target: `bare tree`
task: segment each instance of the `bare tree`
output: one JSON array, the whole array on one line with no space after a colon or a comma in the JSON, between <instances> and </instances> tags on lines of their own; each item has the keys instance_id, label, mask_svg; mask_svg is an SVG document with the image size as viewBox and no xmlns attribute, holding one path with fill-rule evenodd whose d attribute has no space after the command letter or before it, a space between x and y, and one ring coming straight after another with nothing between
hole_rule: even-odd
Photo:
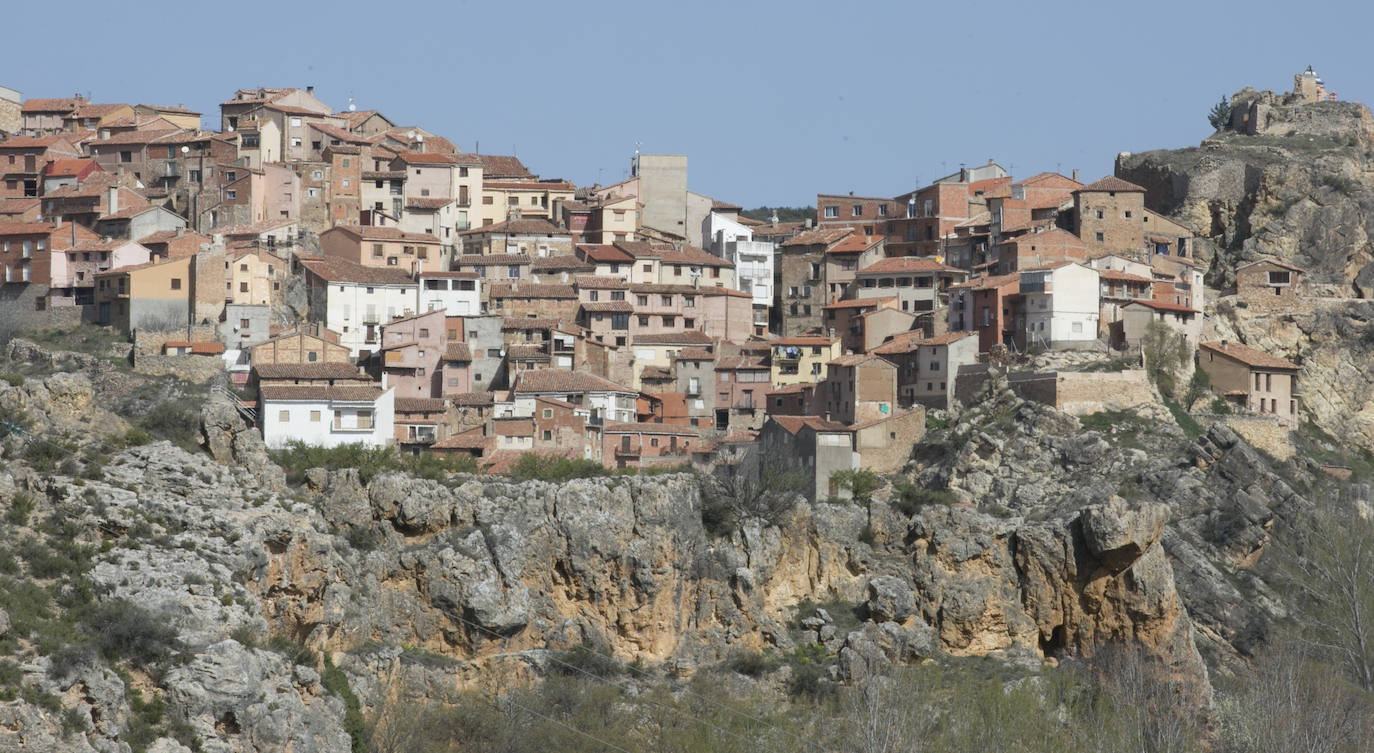
<instances>
[{"instance_id":1,"label":"bare tree","mask_svg":"<svg viewBox=\"0 0 1374 753\"><path fill-rule=\"evenodd\" d=\"M1374 691L1374 522L1360 514L1352 505L1340 504L1316 509L1301 517L1276 540L1276 563L1296 609L1299 637L1343 668L1355 683L1367 692Z\"/></svg>"},{"instance_id":2,"label":"bare tree","mask_svg":"<svg viewBox=\"0 0 1374 753\"><path fill-rule=\"evenodd\" d=\"M796 504L808 481L806 474L798 470L785 469L774 464L764 464L756 471L748 465L739 463L720 464L711 474L703 477L701 488L703 499L703 522L710 533L723 534L737 527L743 519L758 518L776 525Z\"/></svg>"},{"instance_id":3,"label":"bare tree","mask_svg":"<svg viewBox=\"0 0 1374 753\"><path fill-rule=\"evenodd\" d=\"M861 683L850 689L845 696L845 706L851 727L848 740L853 753L916 753L927 748L936 730L938 716L922 702L925 695L910 673L896 673L890 676L871 674Z\"/></svg>"},{"instance_id":4,"label":"bare tree","mask_svg":"<svg viewBox=\"0 0 1374 753\"><path fill-rule=\"evenodd\" d=\"M1101 720L1101 724L1114 726L1122 743L1129 743L1129 749L1149 753L1180 753L1196 750L1207 728L1210 698L1203 679L1180 674L1137 645L1113 644L1100 648L1090 662L1092 674L1109 703L1098 706L1109 718Z\"/></svg>"}]
</instances>

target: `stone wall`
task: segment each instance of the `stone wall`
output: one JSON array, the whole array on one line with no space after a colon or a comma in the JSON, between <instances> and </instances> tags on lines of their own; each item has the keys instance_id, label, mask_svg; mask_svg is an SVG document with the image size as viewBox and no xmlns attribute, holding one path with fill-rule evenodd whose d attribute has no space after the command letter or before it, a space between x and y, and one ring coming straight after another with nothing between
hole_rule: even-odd
<instances>
[{"instance_id":1,"label":"stone wall","mask_svg":"<svg viewBox=\"0 0 1374 753\"><path fill-rule=\"evenodd\" d=\"M1285 461L1293 457L1296 451L1291 441L1290 431L1282 425L1274 417L1246 414L1232 414L1230 415L1218 415L1198 416L1199 420L1205 425L1209 419L1222 421L1245 441L1279 461Z\"/></svg>"},{"instance_id":2,"label":"stone wall","mask_svg":"<svg viewBox=\"0 0 1374 753\"><path fill-rule=\"evenodd\" d=\"M1051 406L1070 414L1079 416L1106 410L1122 410L1156 402L1155 394L1143 369L1115 372L1024 372L1008 374L1007 378L1010 388L1020 397ZM955 387L955 395L960 402L971 404L977 400L989 377L986 364L961 367Z\"/></svg>"},{"instance_id":3,"label":"stone wall","mask_svg":"<svg viewBox=\"0 0 1374 753\"><path fill-rule=\"evenodd\" d=\"M0 340L6 340L11 333L19 330L74 326L83 322L95 322L95 306L48 307L48 287L42 284L0 284ZM43 307L39 308L40 299Z\"/></svg>"},{"instance_id":4,"label":"stone wall","mask_svg":"<svg viewBox=\"0 0 1374 753\"><path fill-rule=\"evenodd\" d=\"M133 350L135 358L150 356L161 356L164 344L169 341L178 342L219 342L217 327L213 325L196 325L189 327L182 327L170 330L139 330L134 333L134 346Z\"/></svg>"},{"instance_id":5,"label":"stone wall","mask_svg":"<svg viewBox=\"0 0 1374 753\"><path fill-rule=\"evenodd\" d=\"M171 356L140 354L135 353L133 364L134 371L141 374L152 376L170 375L186 381L202 384L225 372L225 362L219 355L199 355Z\"/></svg>"}]
</instances>

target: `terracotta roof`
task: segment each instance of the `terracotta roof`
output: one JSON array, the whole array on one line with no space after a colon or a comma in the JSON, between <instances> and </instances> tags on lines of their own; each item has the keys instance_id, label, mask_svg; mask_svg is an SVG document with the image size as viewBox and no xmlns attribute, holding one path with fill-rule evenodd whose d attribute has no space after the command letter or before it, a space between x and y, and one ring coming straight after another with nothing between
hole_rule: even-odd
<instances>
[{"instance_id":1,"label":"terracotta roof","mask_svg":"<svg viewBox=\"0 0 1374 753\"><path fill-rule=\"evenodd\" d=\"M1237 270L1260 264L1267 263L1299 273L1306 273L1305 269L1285 261L1274 258L1265 258L1238 265ZM1179 263L1186 263L1181 259L1173 259Z\"/></svg>"},{"instance_id":2,"label":"terracotta roof","mask_svg":"<svg viewBox=\"0 0 1374 753\"><path fill-rule=\"evenodd\" d=\"M433 244L439 244L439 239L428 233L410 233L391 226L364 226L340 225L333 229L340 230L354 236L367 240L394 240Z\"/></svg>"},{"instance_id":3,"label":"terracotta roof","mask_svg":"<svg viewBox=\"0 0 1374 753\"><path fill-rule=\"evenodd\" d=\"M827 245L837 242L854 233L851 228L829 228L815 229L800 233L784 241L780 245L784 247L823 244Z\"/></svg>"},{"instance_id":4,"label":"terracotta roof","mask_svg":"<svg viewBox=\"0 0 1374 753\"><path fill-rule=\"evenodd\" d=\"M520 393L555 393L600 391L633 392L633 390L589 373L559 369L543 369L522 372L518 377L513 392Z\"/></svg>"},{"instance_id":5,"label":"terracotta roof","mask_svg":"<svg viewBox=\"0 0 1374 753\"><path fill-rule=\"evenodd\" d=\"M1129 302L1123 306L1136 305L1142 305L1156 310L1173 312L1197 314L1202 312L1195 309L1178 304L1152 300L1135 300Z\"/></svg>"},{"instance_id":6,"label":"terracotta roof","mask_svg":"<svg viewBox=\"0 0 1374 753\"><path fill-rule=\"evenodd\" d=\"M480 279L478 275L473 272L442 270L425 270L418 273L419 279L474 279L472 280Z\"/></svg>"},{"instance_id":7,"label":"terracotta roof","mask_svg":"<svg viewBox=\"0 0 1374 753\"><path fill-rule=\"evenodd\" d=\"M358 284L397 285L416 285L407 273L391 267L369 267L341 259L331 258L299 258L300 264L326 282L348 282Z\"/></svg>"},{"instance_id":8,"label":"terracotta roof","mask_svg":"<svg viewBox=\"0 0 1374 753\"><path fill-rule=\"evenodd\" d=\"M405 207L416 209L439 209L457 200L452 198L434 197L412 197L405 200Z\"/></svg>"},{"instance_id":9,"label":"terracotta roof","mask_svg":"<svg viewBox=\"0 0 1374 753\"><path fill-rule=\"evenodd\" d=\"M21 112L69 112L75 109L83 103L85 99L69 98L34 98L23 101Z\"/></svg>"},{"instance_id":10,"label":"terracotta roof","mask_svg":"<svg viewBox=\"0 0 1374 753\"><path fill-rule=\"evenodd\" d=\"M706 348L687 347L677 353L674 360L716 360L716 355Z\"/></svg>"},{"instance_id":11,"label":"terracotta roof","mask_svg":"<svg viewBox=\"0 0 1374 753\"><path fill-rule=\"evenodd\" d=\"M0 236L29 235L47 234L53 232L55 228L49 223L0 223Z\"/></svg>"},{"instance_id":12,"label":"terracotta roof","mask_svg":"<svg viewBox=\"0 0 1374 753\"><path fill-rule=\"evenodd\" d=\"M462 254L457 256L457 265L466 266L507 265L530 265L533 260L528 255L522 254Z\"/></svg>"},{"instance_id":13,"label":"terracotta roof","mask_svg":"<svg viewBox=\"0 0 1374 753\"><path fill-rule=\"evenodd\" d=\"M596 262L609 263L629 263L635 260L634 256L612 245L592 244L578 244L576 248L583 251L586 256Z\"/></svg>"},{"instance_id":14,"label":"terracotta roof","mask_svg":"<svg viewBox=\"0 0 1374 753\"><path fill-rule=\"evenodd\" d=\"M888 257L880 260L857 271L858 275L881 273L904 273L945 271L956 272L962 272L963 270L941 263L930 257Z\"/></svg>"},{"instance_id":15,"label":"terracotta roof","mask_svg":"<svg viewBox=\"0 0 1374 753\"><path fill-rule=\"evenodd\" d=\"M501 326L502 331L539 330L546 330L558 328L562 325L562 320L554 318L518 317L504 317Z\"/></svg>"},{"instance_id":16,"label":"terracotta roof","mask_svg":"<svg viewBox=\"0 0 1374 753\"><path fill-rule=\"evenodd\" d=\"M549 271L554 270L575 271L594 271L595 267L570 254L542 257L535 257L530 261L531 271Z\"/></svg>"},{"instance_id":17,"label":"terracotta roof","mask_svg":"<svg viewBox=\"0 0 1374 753\"><path fill-rule=\"evenodd\" d=\"M148 130L137 130L112 133L107 137L95 140L90 146L94 148L106 145L133 145L146 144L177 132L182 129L152 129Z\"/></svg>"},{"instance_id":18,"label":"terracotta roof","mask_svg":"<svg viewBox=\"0 0 1374 753\"><path fill-rule=\"evenodd\" d=\"M777 424L790 434L796 435L803 427L808 427L815 431L833 432L838 431L844 431L848 428L842 423L834 421L828 421L818 416L786 416L770 415L769 419Z\"/></svg>"},{"instance_id":19,"label":"terracotta roof","mask_svg":"<svg viewBox=\"0 0 1374 753\"><path fill-rule=\"evenodd\" d=\"M632 313L636 310L628 301L585 301L580 304L582 309L590 313Z\"/></svg>"},{"instance_id":20,"label":"terracotta roof","mask_svg":"<svg viewBox=\"0 0 1374 753\"><path fill-rule=\"evenodd\" d=\"M890 361L884 359L873 353L867 353L865 354L855 354L845 355L827 362L827 366L853 367L871 360L876 360L891 366L893 365Z\"/></svg>"},{"instance_id":21,"label":"terracotta roof","mask_svg":"<svg viewBox=\"0 0 1374 753\"><path fill-rule=\"evenodd\" d=\"M481 427L460 433L430 445L430 449L486 449L494 443L494 439L483 435Z\"/></svg>"},{"instance_id":22,"label":"terracotta roof","mask_svg":"<svg viewBox=\"0 0 1374 753\"><path fill-rule=\"evenodd\" d=\"M342 379L371 381L370 377L360 373L357 367L351 364L336 362L305 362L307 363L282 364L272 363L254 364L252 368L260 380L295 379Z\"/></svg>"},{"instance_id":23,"label":"terracotta roof","mask_svg":"<svg viewBox=\"0 0 1374 753\"><path fill-rule=\"evenodd\" d=\"M406 175L405 171L388 171L363 171L360 176L365 180L394 179L404 179Z\"/></svg>"},{"instance_id":24,"label":"terracotta roof","mask_svg":"<svg viewBox=\"0 0 1374 753\"><path fill-rule=\"evenodd\" d=\"M460 393L448 396L448 399L454 404L460 406L486 406L494 404L495 397L495 393L490 391L478 392Z\"/></svg>"},{"instance_id":25,"label":"terracotta roof","mask_svg":"<svg viewBox=\"0 0 1374 753\"><path fill-rule=\"evenodd\" d=\"M397 413L402 412L441 412L445 410L447 404L443 399L433 398L399 398L394 399L394 409Z\"/></svg>"},{"instance_id":26,"label":"terracotta roof","mask_svg":"<svg viewBox=\"0 0 1374 753\"><path fill-rule=\"evenodd\" d=\"M1086 248L1086 243L1077 236L1057 227L1048 230L1016 236L1002 241L999 245L1017 245L1029 243L1043 243L1047 245L1063 245L1078 248Z\"/></svg>"},{"instance_id":27,"label":"terracotta roof","mask_svg":"<svg viewBox=\"0 0 1374 753\"><path fill-rule=\"evenodd\" d=\"M785 337L772 341L772 345L802 345L806 346L815 345L832 345L837 341L836 338L831 338L819 336L796 336L792 337Z\"/></svg>"},{"instance_id":28,"label":"terracotta roof","mask_svg":"<svg viewBox=\"0 0 1374 753\"><path fill-rule=\"evenodd\" d=\"M354 128L358 127L369 118L375 115L381 115L378 110L372 109L369 110L343 111L335 114L346 119L349 128ZM381 116L384 120L386 116Z\"/></svg>"},{"instance_id":29,"label":"terracotta roof","mask_svg":"<svg viewBox=\"0 0 1374 753\"><path fill-rule=\"evenodd\" d=\"M645 366L640 373L640 379L652 381L672 379L672 376L668 369L656 366Z\"/></svg>"},{"instance_id":30,"label":"terracotta roof","mask_svg":"<svg viewBox=\"0 0 1374 753\"><path fill-rule=\"evenodd\" d=\"M806 388L810 388L816 386L812 384L795 383L770 390L764 394L773 395L802 394Z\"/></svg>"},{"instance_id":31,"label":"terracotta roof","mask_svg":"<svg viewBox=\"0 0 1374 753\"><path fill-rule=\"evenodd\" d=\"M562 181L529 181L525 182L511 181L483 181L483 188L491 188L501 190L558 191L572 191L576 188L570 183Z\"/></svg>"},{"instance_id":32,"label":"terracotta roof","mask_svg":"<svg viewBox=\"0 0 1374 753\"><path fill-rule=\"evenodd\" d=\"M636 293L665 294L680 294L689 295L698 293L704 290L704 289L684 284L671 284L641 283L629 285L631 292Z\"/></svg>"},{"instance_id":33,"label":"terracotta roof","mask_svg":"<svg viewBox=\"0 0 1374 753\"><path fill-rule=\"evenodd\" d=\"M874 307L879 307L886 303L898 301L896 297L889 296L887 297L881 297L858 299L843 300L824 306L823 309L836 309Z\"/></svg>"},{"instance_id":34,"label":"terracotta roof","mask_svg":"<svg viewBox=\"0 0 1374 753\"><path fill-rule=\"evenodd\" d=\"M662 264L679 264L699 266L707 266L727 268L735 268L733 262L713 255L700 248L684 245L681 251L668 248L655 248L649 256L657 256Z\"/></svg>"},{"instance_id":35,"label":"terracotta roof","mask_svg":"<svg viewBox=\"0 0 1374 753\"><path fill-rule=\"evenodd\" d=\"M972 290L984 290L1001 287L1015 282L1019 285L1020 277L1019 273L1012 273L1007 275L978 277L970 280L964 283L957 283L951 286L951 288L966 288Z\"/></svg>"},{"instance_id":36,"label":"terracotta roof","mask_svg":"<svg viewBox=\"0 0 1374 753\"><path fill-rule=\"evenodd\" d=\"M631 284L626 279L618 277L596 276L585 275L575 277L575 284L581 289L616 290L628 290Z\"/></svg>"},{"instance_id":37,"label":"terracotta roof","mask_svg":"<svg viewBox=\"0 0 1374 753\"><path fill-rule=\"evenodd\" d=\"M762 358L747 356L730 356L717 359L716 366L716 371L747 370L768 370L769 367Z\"/></svg>"},{"instance_id":38,"label":"terracotta roof","mask_svg":"<svg viewBox=\"0 0 1374 753\"><path fill-rule=\"evenodd\" d=\"M877 245L885 240L885 236L868 236L853 234L834 245L827 248L825 253L832 254L861 253Z\"/></svg>"},{"instance_id":39,"label":"terracotta roof","mask_svg":"<svg viewBox=\"0 0 1374 753\"><path fill-rule=\"evenodd\" d=\"M1213 341L1201 343L1200 348L1222 354L1247 365L1256 368L1287 370L1300 370L1300 366L1291 362L1241 344L1230 342Z\"/></svg>"},{"instance_id":40,"label":"terracotta roof","mask_svg":"<svg viewBox=\"0 0 1374 753\"><path fill-rule=\"evenodd\" d=\"M61 159L48 164L45 169L45 175L51 177L57 177L74 176L91 166L97 165L92 159Z\"/></svg>"},{"instance_id":41,"label":"terracotta roof","mask_svg":"<svg viewBox=\"0 0 1374 753\"><path fill-rule=\"evenodd\" d=\"M380 388L373 386L315 386L293 385L263 385L259 388L263 401L312 401L373 402L384 393Z\"/></svg>"},{"instance_id":42,"label":"terracotta roof","mask_svg":"<svg viewBox=\"0 0 1374 753\"><path fill-rule=\"evenodd\" d=\"M633 433L656 434L699 437L699 430L695 427L673 424L637 422L607 422L604 427L605 433Z\"/></svg>"},{"instance_id":43,"label":"terracotta roof","mask_svg":"<svg viewBox=\"0 0 1374 753\"><path fill-rule=\"evenodd\" d=\"M490 283L488 287L488 297L492 300L502 298L555 299L577 299L577 294L572 285L531 283L520 281Z\"/></svg>"},{"instance_id":44,"label":"terracotta roof","mask_svg":"<svg viewBox=\"0 0 1374 753\"><path fill-rule=\"evenodd\" d=\"M460 362L469 362L472 360L470 347L466 342L451 342L447 346L442 358L442 360Z\"/></svg>"},{"instance_id":45,"label":"terracotta roof","mask_svg":"<svg viewBox=\"0 0 1374 753\"><path fill-rule=\"evenodd\" d=\"M888 341L874 348L871 352L880 355L909 353L923 346L945 346L976 335L974 331L960 331L950 332L930 338L925 338L923 332L916 331L897 334Z\"/></svg>"},{"instance_id":46,"label":"terracotta roof","mask_svg":"<svg viewBox=\"0 0 1374 753\"><path fill-rule=\"evenodd\" d=\"M713 340L703 332L699 330L685 330L687 331L656 334L642 334L633 336L631 340L633 345L706 345L713 344Z\"/></svg>"},{"instance_id":47,"label":"terracotta roof","mask_svg":"<svg viewBox=\"0 0 1374 753\"><path fill-rule=\"evenodd\" d=\"M513 360L529 360L533 359L548 360L549 357L545 350L544 346L540 344L512 344L507 347L507 358Z\"/></svg>"},{"instance_id":48,"label":"terracotta roof","mask_svg":"<svg viewBox=\"0 0 1374 753\"><path fill-rule=\"evenodd\" d=\"M533 177L527 167L515 156L495 155L471 155L479 160L482 166L484 177L509 178L520 178Z\"/></svg>"},{"instance_id":49,"label":"terracotta roof","mask_svg":"<svg viewBox=\"0 0 1374 753\"><path fill-rule=\"evenodd\" d=\"M1145 188L1113 176L1108 176L1074 191L1079 192L1145 192Z\"/></svg>"},{"instance_id":50,"label":"terracotta roof","mask_svg":"<svg viewBox=\"0 0 1374 753\"><path fill-rule=\"evenodd\" d=\"M182 106L174 106L143 104L142 103L135 106L147 109L160 113L167 113L187 115L201 115L202 113L188 109Z\"/></svg>"},{"instance_id":51,"label":"terracotta roof","mask_svg":"<svg viewBox=\"0 0 1374 753\"><path fill-rule=\"evenodd\" d=\"M557 226L545 219L537 218L521 218L490 225L476 227L460 232L459 235L506 234L541 235L556 235L571 236L568 231Z\"/></svg>"}]
</instances>

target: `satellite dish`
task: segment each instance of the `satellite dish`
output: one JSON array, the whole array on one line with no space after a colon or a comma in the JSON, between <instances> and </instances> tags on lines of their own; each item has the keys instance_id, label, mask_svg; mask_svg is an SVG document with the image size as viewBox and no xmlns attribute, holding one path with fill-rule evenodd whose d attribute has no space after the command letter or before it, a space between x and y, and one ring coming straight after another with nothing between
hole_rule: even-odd
<instances>
[{"instance_id":1,"label":"satellite dish","mask_svg":"<svg viewBox=\"0 0 1374 753\"><path fill-rule=\"evenodd\" d=\"M183 145L180 150L183 155L188 154L190 150L188 145Z\"/></svg>"}]
</instances>

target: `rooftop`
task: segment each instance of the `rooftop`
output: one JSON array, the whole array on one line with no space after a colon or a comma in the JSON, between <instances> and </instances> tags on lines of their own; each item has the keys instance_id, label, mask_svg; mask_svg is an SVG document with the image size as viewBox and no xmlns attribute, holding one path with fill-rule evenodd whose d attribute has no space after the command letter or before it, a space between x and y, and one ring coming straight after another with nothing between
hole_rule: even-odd
<instances>
[{"instance_id":1,"label":"rooftop","mask_svg":"<svg viewBox=\"0 0 1374 753\"><path fill-rule=\"evenodd\" d=\"M1296 371L1300 369L1299 365L1238 343L1226 341L1202 342L1199 348L1224 355L1254 368L1259 368Z\"/></svg>"}]
</instances>

